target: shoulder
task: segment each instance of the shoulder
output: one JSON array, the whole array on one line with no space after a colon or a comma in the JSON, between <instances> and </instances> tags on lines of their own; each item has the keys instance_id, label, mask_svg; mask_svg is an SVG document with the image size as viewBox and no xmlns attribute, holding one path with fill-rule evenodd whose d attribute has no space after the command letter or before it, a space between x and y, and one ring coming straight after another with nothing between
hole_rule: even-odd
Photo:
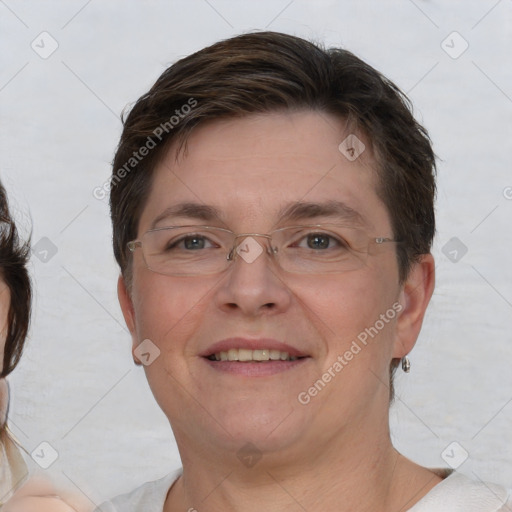
<instances>
[{"instance_id":1,"label":"shoulder","mask_svg":"<svg viewBox=\"0 0 512 512\"><path fill-rule=\"evenodd\" d=\"M167 494L170 488L182 473L181 469L171 473L160 479L155 481L145 483L133 491L116 497L100 505L94 512L137 512L142 509L145 512L162 512Z\"/></svg>"},{"instance_id":2,"label":"shoulder","mask_svg":"<svg viewBox=\"0 0 512 512\"><path fill-rule=\"evenodd\" d=\"M458 472L452 472L436 486L408 511L411 512L496 512L512 510L512 494L500 485L473 480Z\"/></svg>"}]
</instances>

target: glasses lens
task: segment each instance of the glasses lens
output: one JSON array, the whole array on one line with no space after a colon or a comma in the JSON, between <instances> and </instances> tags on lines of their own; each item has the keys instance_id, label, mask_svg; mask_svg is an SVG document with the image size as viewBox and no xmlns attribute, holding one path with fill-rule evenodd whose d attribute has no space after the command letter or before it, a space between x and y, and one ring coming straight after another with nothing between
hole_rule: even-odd
<instances>
[{"instance_id":1,"label":"glasses lens","mask_svg":"<svg viewBox=\"0 0 512 512\"><path fill-rule=\"evenodd\" d=\"M226 255L232 246L233 236L229 231L216 228L211 228L203 226L184 226L178 227L161 228L149 231L144 235L142 245L144 258L149 269L155 272L167 275L187 275L210 274L221 272L228 266Z\"/></svg>"},{"instance_id":2,"label":"glasses lens","mask_svg":"<svg viewBox=\"0 0 512 512\"><path fill-rule=\"evenodd\" d=\"M278 249L277 254L280 266L287 272L320 274L325 273L339 273L357 269L365 264L368 251L368 239L363 231L353 228L334 225L322 225L324 226L294 227L286 228L276 231L272 238Z\"/></svg>"},{"instance_id":3,"label":"glasses lens","mask_svg":"<svg viewBox=\"0 0 512 512\"><path fill-rule=\"evenodd\" d=\"M143 254L147 267L157 273L168 275L202 275L219 273L225 270L230 264L228 257L234 247L237 255L250 264L266 251L277 258L278 265L286 272L315 274L340 273L355 270L365 265L369 249L369 239L365 232L359 229L340 225L325 224L321 225L285 227L274 231L271 236L254 234L238 240L235 248L236 236L229 230L204 226L184 226L160 228L149 231L143 236L142 243ZM254 238L260 236L272 239L262 244ZM264 251L263 246L269 242L273 250Z\"/></svg>"}]
</instances>

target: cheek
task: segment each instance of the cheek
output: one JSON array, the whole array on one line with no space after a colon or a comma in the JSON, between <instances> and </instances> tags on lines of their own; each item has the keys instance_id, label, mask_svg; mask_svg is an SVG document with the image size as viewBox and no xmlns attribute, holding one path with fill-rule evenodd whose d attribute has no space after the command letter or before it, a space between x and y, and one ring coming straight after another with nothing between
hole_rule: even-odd
<instances>
[{"instance_id":1,"label":"cheek","mask_svg":"<svg viewBox=\"0 0 512 512\"><path fill-rule=\"evenodd\" d=\"M137 337L139 341L149 339L158 346L162 353L166 353L179 351L183 352L187 350L187 341L192 336L202 317L212 289L214 285L211 281L203 278L182 278L159 275L143 271L143 276L134 283L134 301Z\"/></svg>"},{"instance_id":2,"label":"cheek","mask_svg":"<svg viewBox=\"0 0 512 512\"><path fill-rule=\"evenodd\" d=\"M354 340L361 340L372 341L379 339L380 343L374 349L362 351L358 359L362 361L387 354L393 335L395 313L392 307L398 296L398 286L392 286L388 275L384 272L369 268L364 271L360 270L340 275L314 283L305 282L296 288L297 298L306 306L304 310L325 341L326 363L332 362L349 348ZM386 316L384 323L379 319L390 310L392 312ZM377 335L373 329L377 323ZM369 342L365 347L371 347Z\"/></svg>"},{"instance_id":3,"label":"cheek","mask_svg":"<svg viewBox=\"0 0 512 512\"><path fill-rule=\"evenodd\" d=\"M194 376L194 361L197 357L194 341L203 322L207 321L206 314L207 307L211 300L211 292L214 287L215 280L211 281L204 278L181 278L145 273L138 282L134 282L134 301L137 341L149 339L159 348L159 356L150 364L144 367L149 385L157 402L169 417L177 418L183 411L183 404L190 404L190 398L197 386ZM197 395L193 402L200 403L201 397Z\"/></svg>"},{"instance_id":4,"label":"cheek","mask_svg":"<svg viewBox=\"0 0 512 512\"><path fill-rule=\"evenodd\" d=\"M315 402L319 408L324 404L330 404L329 418L322 417L323 426L328 430L328 424L335 428L344 421L347 415L356 414L377 396L387 393L389 366L392 354L396 320L396 310L392 308L398 298L398 285L394 286L390 279L383 279L381 273L359 271L342 275L316 288L315 293L311 293L311 287L306 286L300 291L301 299L306 306L304 310L309 317L310 322L320 334L324 349L316 378L311 381L311 386L315 386L316 379L328 379L329 384L321 393L321 398Z\"/></svg>"}]
</instances>

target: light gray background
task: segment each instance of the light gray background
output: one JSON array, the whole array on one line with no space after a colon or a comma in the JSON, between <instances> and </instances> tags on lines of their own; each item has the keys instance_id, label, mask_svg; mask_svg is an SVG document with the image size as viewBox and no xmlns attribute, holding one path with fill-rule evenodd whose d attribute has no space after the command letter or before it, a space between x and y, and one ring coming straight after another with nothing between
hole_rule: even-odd
<instances>
[{"instance_id":1,"label":"light gray background","mask_svg":"<svg viewBox=\"0 0 512 512\"><path fill-rule=\"evenodd\" d=\"M132 364L129 340L115 294L117 271L111 251L111 235L107 201L94 198L93 190L109 178L111 159L120 134L119 112L145 92L165 68L179 58L225 37L258 28L282 31L348 48L396 82L413 100L417 117L429 129L439 159L438 230L434 251L437 262L437 287L419 342L411 354L412 370L409 376L399 373L396 385L398 398L391 414L394 445L406 455L426 466L446 466L441 453L455 440L470 456L458 469L472 477L512 485L512 229L512 62L512 0L453 1L401 0L386 1L282 0L99 1L40 1L0 0L1 59L0 64L0 174L25 235L32 225L36 250L30 265L36 293L31 334L22 363L11 378L13 396L10 426L30 453L46 441L60 454L49 470L96 501L161 476L180 465L168 423L151 396L142 370ZM452 262L443 249L451 238L457 237L459 262ZM58 252L44 263L44 236L51 240ZM463 458L459 445L447 451L452 460ZM49 463L52 449L45 445L37 450ZM55 43L42 32L47 31L59 46L51 56L45 55ZM461 258L460 244L467 246L467 253Z\"/></svg>"}]
</instances>

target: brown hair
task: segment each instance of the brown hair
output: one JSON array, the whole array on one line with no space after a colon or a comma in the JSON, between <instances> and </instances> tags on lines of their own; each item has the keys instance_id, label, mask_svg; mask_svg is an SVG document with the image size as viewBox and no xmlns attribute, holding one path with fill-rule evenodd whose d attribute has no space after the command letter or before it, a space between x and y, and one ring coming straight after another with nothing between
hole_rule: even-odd
<instances>
[{"instance_id":1,"label":"brown hair","mask_svg":"<svg viewBox=\"0 0 512 512\"><path fill-rule=\"evenodd\" d=\"M379 183L377 193L389 211L394 238L404 242L396 246L400 282L404 282L413 263L430 250L435 232L434 200L435 196L435 158L427 132L413 117L410 101L393 83L349 51L338 48L326 49L298 37L274 32L256 32L242 35L219 42L180 60L165 70L150 90L137 101L124 121L124 127L113 163L110 198L114 252L128 286L131 281L131 255L126 244L137 236L138 222L150 190L153 169L175 140L181 150L194 126L213 120L283 110L315 110L340 116L363 133L370 143L376 162ZM395 370L399 359L391 362L391 375Z\"/></svg>"},{"instance_id":2,"label":"brown hair","mask_svg":"<svg viewBox=\"0 0 512 512\"><path fill-rule=\"evenodd\" d=\"M30 322L31 300L32 296L30 280L27 269L27 265L29 254L29 242L22 243L19 238L17 229L9 211L7 197L4 187L0 184L0 274L10 291L10 304L8 314L8 323L3 365L0 375L1 379L11 373L18 363L21 357Z\"/></svg>"}]
</instances>

